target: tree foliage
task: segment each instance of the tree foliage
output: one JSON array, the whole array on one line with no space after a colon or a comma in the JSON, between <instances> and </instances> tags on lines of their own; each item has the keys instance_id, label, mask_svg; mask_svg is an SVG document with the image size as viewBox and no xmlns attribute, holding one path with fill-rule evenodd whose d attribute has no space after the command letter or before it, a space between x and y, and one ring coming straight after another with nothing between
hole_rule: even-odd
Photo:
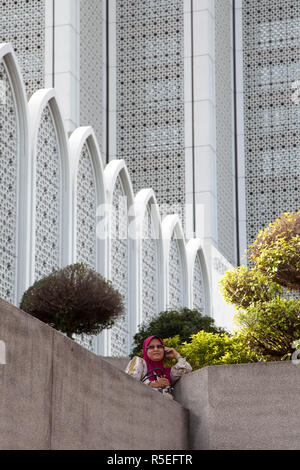
<instances>
[{"instance_id":1,"label":"tree foliage","mask_svg":"<svg viewBox=\"0 0 300 470\"><path fill-rule=\"evenodd\" d=\"M249 269L243 266L226 273L221 282L221 287L224 297L227 302L235 304L238 310L236 317L237 321L246 340L253 352L269 360L277 360L291 355L293 345L300 337L300 300L295 298L288 299L283 296L283 288L290 288L300 292L300 211L293 214L284 214L264 230L259 232L254 243L249 248L250 261L253 267Z\"/></svg>"},{"instance_id":2,"label":"tree foliage","mask_svg":"<svg viewBox=\"0 0 300 470\"><path fill-rule=\"evenodd\" d=\"M284 299L279 297L267 302L258 302L244 310L239 310L237 314L238 321L241 327L241 331L250 347L258 356L262 356L269 360L279 360L283 357L289 355L293 352L293 342L300 338L300 299Z\"/></svg>"},{"instance_id":3,"label":"tree foliage","mask_svg":"<svg viewBox=\"0 0 300 470\"><path fill-rule=\"evenodd\" d=\"M178 335L172 338L168 338L164 340L166 346L175 348L191 365L194 370L207 366L215 365L230 364L248 363L252 361L256 362L257 358L254 352L250 348L244 335L240 334L229 335L225 332L221 333L210 333L202 330L197 333L192 335L189 342L181 342ZM167 366L173 365L169 359Z\"/></svg>"},{"instance_id":4,"label":"tree foliage","mask_svg":"<svg viewBox=\"0 0 300 470\"><path fill-rule=\"evenodd\" d=\"M283 286L300 292L300 211L293 213L285 213L278 219L263 230L259 232L254 243L249 248L250 261L254 264L256 270Z\"/></svg>"},{"instance_id":5,"label":"tree foliage","mask_svg":"<svg viewBox=\"0 0 300 470\"><path fill-rule=\"evenodd\" d=\"M140 355L142 350L143 343L146 338L152 335L158 335L164 338L169 338L178 335L181 342L189 341L192 334L196 333L201 330L218 333L223 332L221 328L216 327L212 318L208 316L203 316L199 310L195 309L189 309L185 307L178 310L168 310L160 312L158 316L140 325L138 332L135 334L131 356Z\"/></svg>"},{"instance_id":6,"label":"tree foliage","mask_svg":"<svg viewBox=\"0 0 300 470\"><path fill-rule=\"evenodd\" d=\"M77 263L56 271L36 282L24 293L20 304L20 308L56 329L68 335L71 339L73 334L97 334L105 328L113 327L114 321L125 311L121 294L114 288L110 282L103 278L100 274L81 263Z\"/></svg>"},{"instance_id":7,"label":"tree foliage","mask_svg":"<svg viewBox=\"0 0 300 470\"><path fill-rule=\"evenodd\" d=\"M232 270L226 272L221 281L221 290L226 301L237 306L239 308L246 308L256 302L265 302L273 299L282 292L282 286L274 282L264 275L254 269L249 269L245 266L240 266Z\"/></svg>"}]
</instances>

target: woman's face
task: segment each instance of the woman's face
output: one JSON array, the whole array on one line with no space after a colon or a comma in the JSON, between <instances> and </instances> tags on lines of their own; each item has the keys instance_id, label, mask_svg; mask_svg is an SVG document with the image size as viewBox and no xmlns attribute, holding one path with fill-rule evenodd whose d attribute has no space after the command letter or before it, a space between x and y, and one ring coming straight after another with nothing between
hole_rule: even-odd
<instances>
[{"instance_id":1,"label":"woman's face","mask_svg":"<svg viewBox=\"0 0 300 470\"><path fill-rule=\"evenodd\" d=\"M161 343L157 338L153 338L148 345L147 350L147 354L150 360L159 362L159 361L163 360L164 356L164 347Z\"/></svg>"}]
</instances>

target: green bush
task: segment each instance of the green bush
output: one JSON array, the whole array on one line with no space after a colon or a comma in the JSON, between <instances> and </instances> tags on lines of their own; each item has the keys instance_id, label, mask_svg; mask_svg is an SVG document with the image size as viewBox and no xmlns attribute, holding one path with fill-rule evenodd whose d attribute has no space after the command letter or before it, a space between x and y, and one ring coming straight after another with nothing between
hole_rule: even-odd
<instances>
[{"instance_id":1,"label":"green bush","mask_svg":"<svg viewBox=\"0 0 300 470\"><path fill-rule=\"evenodd\" d=\"M256 356L250 349L246 338L241 334L230 335L226 333L210 333L203 331L199 331L198 333L191 336L189 343L185 342L181 343L179 336L165 339L166 346L175 348L191 365L194 370L207 366L215 365L230 364L247 363L258 360ZM172 361L169 361L167 365L171 365Z\"/></svg>"},{"instance_id":2,"label":"green bush","mask_svg":"<svg viewBox=\"0 0 300 470\"><path fill-rule=\"evenodd\" d=\"M242 266L226 273L221 282L223 295L226 301L235 305L238 309L236 319L243 335L253 353L267 360L276 360L290 358L293 351L293 343L300 339L300 302L298 294L300 290L300 211L294 213L284 214L278 219L259 232L253 244L249 246L248 253L253 267L249 270ZM287 292L297 298L285 298L284 289L294 289L293 293Z\"/></svg>"},{"instance_id":3,"label":"green bush","mask_svg":"<svg viewBox=\"0 0 300 470\"><path fill-rule=\"evenodd\" d=\"M258 302L245 310L239 310L237 314L237 320L241 327L241 331L244 335L250 347L256 354L264 357L268 360L279 360L285 356L290 355L293 351L292 343L300 338L300 299L284 299L278 297L268 302Z\"/></svg>"},{"instance_id":4,"label":"green bush","mask_svg":"<svg viewBox=\"0 0 300 470\"><path fill-rule=\"evenodd\" d=\"M221 290L226 302L236 305L239 308L247 308L252 304L259 301L262 302L272 300L282 292L282 286L274 282L268 277L253 269L249 269L245 266L240 266L231 271L227 271L220 282L221 286Z\"/></svg>"},{"instance_id":5,"label":"green bush","mask_svg":"<svg viewBox=\"0 0 300 470\"><path fill-rule=\"evenodd\" d=\"M143 324L139 327L139 331L134 336L133 348L131 353L131 357L142 354L142 348L144 340L151 335L158 335L164 338L169 338L178 335L180 342L189 341L192 334L196 333L200 330L215 333L222 333L224 330L215 326L214 321L210 316L202 316L201 311L194 309L182 308L178 310L169 310L161 312L158 316Z\"/></svg>"},{"instance_id":6,"label":"green bush","mask_svg":"<svg viewBox=\"0 0 300 470\"><path fill-rule=\"evenodd\" d=\"M288 288L300 292L300 211L293 213L285 213L278 219L259 232L254 243L250 246L248 251L252 262L257 270L279 284Z\"/></svg>"},{"instance_id":7,"label":"green bush","mask_svg":"<svg viewBox=\"0 0 300 470\"><path fill-rule=\"evenodd\" d=\"M77 263L56 271L36 282L24 294L20 304L20 308L54 328L66 334L71 338L73 334L97 334L105 328L113 327L114 321L125 311L121 294L114 288L110 282L103 278L100 274L81 263Z\"/></svg>"}]
</instances>

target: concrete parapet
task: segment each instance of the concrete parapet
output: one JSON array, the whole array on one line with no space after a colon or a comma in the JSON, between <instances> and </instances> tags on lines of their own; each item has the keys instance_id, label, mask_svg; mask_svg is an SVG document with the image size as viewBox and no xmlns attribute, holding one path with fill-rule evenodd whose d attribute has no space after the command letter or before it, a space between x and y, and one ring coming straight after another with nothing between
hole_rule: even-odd
<instances>
[{"instance_id":1,"label":"concrete parapet","mask_svg":"<svg viewBox=\"0 0 300 470\"><path fill-rule=\"evenodd\" d=\"M206 367L184 376L176 386L175 395L177 400L190 411L190 426L189 433L190 449L223 450L263 450L284 449L289 450L300 449L300 367L289 361L284 362L213 366Z\"/></svg>"},{"instance_id":2,"label":"concrete parapet","mask_svg":"<svg viewBox=\"0 0 300 470\"><path fill-rule=\"evenodd\" d=\"M90 352L47 325L0 299L0 340L4 341L6 346L6 364L0 364L0 450L15 449L59 449L156 450L183 450L188 448L188 412L178 403L167 398L129 376L98 356Z\"/></svg>"}]
</instances>

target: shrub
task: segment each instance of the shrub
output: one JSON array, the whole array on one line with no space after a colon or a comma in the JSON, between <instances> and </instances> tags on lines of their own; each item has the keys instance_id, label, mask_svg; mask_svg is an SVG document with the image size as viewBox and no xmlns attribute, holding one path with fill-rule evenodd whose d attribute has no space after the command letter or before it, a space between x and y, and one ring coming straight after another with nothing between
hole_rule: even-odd
<instances>
[{"instance_id":1,"label":"shrub","mask_svg":"<svg viewBox=\"0 0 300 470\"><path fill-rule=\"evenodd\" d=\"M282 287L268 278L268 277L253 269L248 270L246 266L240 266L231 271L227 271L221 281L221 290L226 301L237 306L239 308L247 308L252 304L259 301L266 301L274 299L279 294L282 292Z\"/></svg>"},{"instance_id":2,"label":"shrub","mask_svg":"<svg viewBox=\"0 0 300 470\"><path fill-rule=\"evenodd\" d=\"M300 211L293 213L286 213L259 233L254 243L249 248L250 259L256 269L274 281L288 288L300 291Z\"/></svg>"},{"instance_id":3,"label":"shrub","mask_svg":"<svg viewBox=\"0 0 300 470\"><path fill-rule=\"evenodd\" d=\"M113 327L114 322L123 312L124 308L121 294L112 287L111 283L103 278L100 274L81 263L77 263L56 271L36 282L24 294L20 304L20 308L56 329L68 335L71 339L73 334L97 334L105 328Z\"/></svg>"},{"instance_id":4,"label":"shrub","mask_svg":"<svg viewBox=\"0 0 300 470\"><path fill-rule=\"evenodd\" d=\"M191 365L194 370L207 366L214 365L231 364L246 363L257 360L256 356L250 349L246 338L241 334L230 335L226 333L210 333L203 331L199 331L198 333L192 335L189 342L180 343L179 335L173 338L165 339L165 344L169 347L173 347L183 356L184 356ZM171 360L170 362L166 365L171 365Z\"/></svg>"},{"instance_id":5,"label":"shrub","mask_svg":"<svg viewBox=\"0 0 300 470\"><path fill-rule=\"evenodd\" d=\"M293 350L292 343L300 338L300 299L283 299L278 297L268 302L259 302L243 311L241 309L237 314L237 319L242 328L241 332L245 335L246 340L251 348L256 354L264 357L268 360L279 360L285 356L291 354Z\"/></svg>"},{"instance_id":6,"label":"shrub","mask_svg":"<svg viewBox=\"0 0 300 470\"><path fill-rule=\"evenodd\" d=\"M277 360L290 357L293 349L293 342L300 339L300 300L296 298L281 298L280 295L285 295L284 288L300 292L300 211L289 214L284 214L264 230L259 232L254 243L250 246L248 251L253 268L249 270L243 266L226 273L221 282L223 294L227 302L235 304L238 309L236 317L246 341L253 352L267 360Z\"/></svg>"},{"instance_id":7,"label":"shrub","mask_svg":"<svg viewBox=\"0 0 300 470\"><path fill-rule=\"evenodd\" d=\"M184 308L177 310L169 310L161 312L158 316L143 324L139 327L139 331L135 334L134 339L131 357L142 354L142 348L144 340L151 335L158 335L164 338L169 338L178 335L181 342L189 341L192 334L202 330L209 332L223 332L224 330L215 326L212 318L208 316L202 316L200 310Z\"/></svg>"}]
</instances>

